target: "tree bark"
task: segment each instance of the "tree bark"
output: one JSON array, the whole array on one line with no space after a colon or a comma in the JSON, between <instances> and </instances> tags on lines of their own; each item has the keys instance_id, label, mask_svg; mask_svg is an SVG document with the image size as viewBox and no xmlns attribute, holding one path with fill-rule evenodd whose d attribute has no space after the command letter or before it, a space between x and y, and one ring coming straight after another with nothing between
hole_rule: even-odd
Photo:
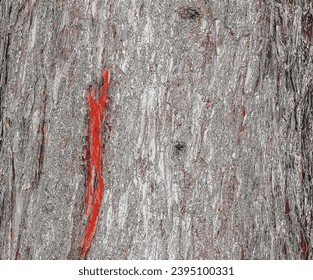
<instances>
[{"instance_id":1,"label":"tree bark","mask_svg":"<svg viewBox=\"0 0 313 280\"><path fill-rule=\"evenodd\" d=\"M131 0L75 0L71 1L1 0L1 16L0 75L0 259L309 259L313 259L313 191L312 186L313 164L313 74L313 5L311 0L222 0L177 0L173 1ZM111 76L100 130L101 146L99 152L102 174L96 174L91 161L90 139L91 111L87 99L91 87L96 91L95 100L100 97L100 91L107 81L100 74L106 68ZM86 208L87 179L91 177L93 191L98 190L100 176L105 181L95 230L85 255L82 247L91 218Z\"/></svg>"}]
</instances>

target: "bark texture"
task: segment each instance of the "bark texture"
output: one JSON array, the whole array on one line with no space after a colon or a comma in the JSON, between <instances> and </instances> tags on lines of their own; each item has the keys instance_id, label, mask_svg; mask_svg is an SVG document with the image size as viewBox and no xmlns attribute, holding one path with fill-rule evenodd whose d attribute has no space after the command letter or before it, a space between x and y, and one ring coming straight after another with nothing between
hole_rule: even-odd
<instances>
[{"instance_id":1,"label":"bark texture","mask_svg":"<svg viewBox=\"0 0 313 280\"><path fill-rule=\"evenodd\" d=\"M313 5L311 0L89 0L55 1L37 0L0 0L1 37L0 59L0 259L7 259L187 259L313 259L313 254L313 135ZM86 256L81 254L85 228L89 220L84 203L87 189L88 165L88 106L86 97L90 85L99 89L102 84L101 69L108 69L111 79L107 94L108 98L101 130L102 144L102 176L104 180L104 191L95 233Z\"/></svg>"}]
</instances>

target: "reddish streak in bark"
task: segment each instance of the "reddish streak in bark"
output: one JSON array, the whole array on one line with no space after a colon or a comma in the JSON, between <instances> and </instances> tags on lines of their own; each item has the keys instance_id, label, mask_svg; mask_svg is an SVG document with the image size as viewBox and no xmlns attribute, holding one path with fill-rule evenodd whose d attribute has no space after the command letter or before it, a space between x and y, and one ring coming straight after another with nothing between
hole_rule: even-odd
<instances>
[{"instance_id":1,"label":"reddish streak in bark","mask_svg":"<svg viewBox=\"0 0 313 280\"><path fill-rule=\"evenodd\" d=\"M305 255L307 250L307 248L306 241L302 238L300 246L302 256L303 255Z\"/></svg>"},{"instance_id":2,"label":"reddish streak in bark","mask_svg":"<svg viewBox=\"0 0 313 280\"><path fill-rule=\"evenodd\" d=\"M213 103L213 99L212 101L209 97L207 100L207 107L210 107Z\"/></svg>"},{"instance_id":3,"label":"reddish streak in bark","mask_svg":"<svg viewBox=\"0 0 313 280\"><path fill-rule=\"evenodd\" d=\"M42 139L40 144L39 159L38 157L39 162L42 162L43 160L43 152L45 140L45 127L44 129L45 122L43 121L41 129Z\"/></svg>"},{"instance_id":4,"label":"reddish streak in bark","mask_svg":"<svg viewBox=\"0 0 313 280\"><path fill-rule=\"evenodd\" d=\"M102 167L101 134L101 124L103 120L107 97L106 93L109 85L109 72L105 69L102 70L102 75L104 82L100 89L100 96L98 101L96 98L97 90L94 88L90 88L87 97L89 109L88 141L89 157L88 168L87 191L85 200L85 204L87 211L87 215L89 219L85 231L82 249L82 256L85 257L90 248L91 241L95 233L98 218L99 210L102 201L104 188L104 181L101 172Z\"/></svg>"},{"instance_id":5,"label":"reddish streak in bark","mask_svg":"<svg viewBox=\"0 0 313 280\"><path fill-rule=\"evenodd\" d=\"M15 255L15 260L18 260L20 258L19 249L18 247Z\"/></svg>"}]
</instances>

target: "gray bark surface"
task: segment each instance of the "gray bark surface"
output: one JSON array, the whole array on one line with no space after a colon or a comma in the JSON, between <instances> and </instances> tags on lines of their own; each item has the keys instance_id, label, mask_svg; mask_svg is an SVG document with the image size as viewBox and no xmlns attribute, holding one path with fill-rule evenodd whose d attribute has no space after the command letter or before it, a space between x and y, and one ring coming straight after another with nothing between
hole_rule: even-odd
<instances>
[{"instance_id":1,"label":"gray bark surface","mask_svg":"<svg viewBox=\"0 0 313 280\"><path fill-rule=\"evenodd\" d=\"M0 51L0 259L80 259L84 230L88 221L84 204L87 180L87 161L82 158L87 144L88 110L86 98L89 85L102 85L100 69L107 68L112 76L108 92L109 98L102 127L102 173L105 185L96 231L86 258L91 259L313 259L313 190L312 185L313 165L313 97L313 5L311 0L222 0L162 0L76 0L70 1L0 0L1 41Z\"/></svg>"}]
</instances>

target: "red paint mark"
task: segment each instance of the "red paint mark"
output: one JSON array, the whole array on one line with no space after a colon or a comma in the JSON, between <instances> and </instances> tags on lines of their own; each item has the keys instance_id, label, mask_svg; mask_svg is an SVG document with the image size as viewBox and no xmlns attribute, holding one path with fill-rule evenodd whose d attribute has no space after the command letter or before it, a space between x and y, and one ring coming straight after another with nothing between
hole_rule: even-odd
<instances>
[{"instance_id":1,"label":"red paint mark","mask_svg":"<svg viewBox=\"0 0 313 280\"><path fill-rule=\"evenodd\" d=\"M245 130L245 127L243 126L240 131L241 135Z\"/></svg>"},{"instance_id":2,"label":"red paint mark","mask_svg":"<svg viewBox=\"0 0 313 280\"><path fill-rule=\"evenodd\" d=\"M245 117L246 115L246 113L244 109L242 112L242 117Z\"/></svg>"},{"instance_id":3,"label":"red paint mark","mask_svg":"<svg viewBox=\"0 0 313 280\"><path fill-rule=\"evenodd\" d=\"M87 191L85 201L85 206L87 210L87 215L89 219L86 227L82 247L82 256L85 257L90 248L91 241L95 233L97 224L99 211L103 196L104 188L104 181L101 173L102 165L101 124L103 120L107 97L106 93L109 85L109 72L105 69L102 70L102 75L104 82L100 89L100 93L99 100L95 99L98 91L95 88L91 87L87 95L87 99L89 108L88 140L88 149L90 150L84 152L84 157L87 157L87 153L89 156L88 168Z\"/></svg>"},{"instance_id":4,"label":"red paint mark","mask_svg":"<svg viewBox=\"0 0 313 280\"><path fill-rule=\"evenodd\" d=\"M245 255L245 251L242 247L241 255L241 259L244 259Z\"/></svg>"}]
</instances>

